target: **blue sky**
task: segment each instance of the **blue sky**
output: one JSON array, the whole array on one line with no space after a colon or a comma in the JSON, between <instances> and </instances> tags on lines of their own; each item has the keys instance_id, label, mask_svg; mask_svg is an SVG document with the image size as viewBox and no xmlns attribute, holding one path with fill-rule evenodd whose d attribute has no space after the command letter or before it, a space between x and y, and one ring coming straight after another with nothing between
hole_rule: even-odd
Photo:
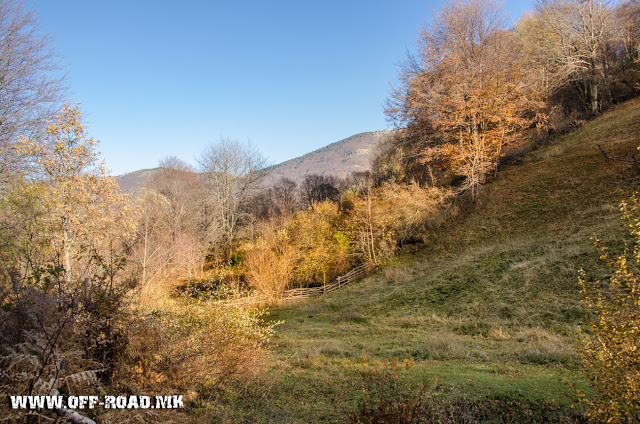
<instances>
[{"instance_id":1,"label":"blue sky","mask_svg":"<svg viewBox=\"0 0 640 424\"><path fill-rule=\"evenodd\" d=\"M298 156L357 133L388 128L383 112L383 103L396 76L396 66L414 46L420 26L441 6L439 1L239 1L55 0L32 0L43 29L54 37L56 47L67 67L71 102L80 102L90 135L101 141L100 148L113 175L156 166L161 157L175 155L191 164L204 147L222 136L243 141L249 138L274 164ZM529 0L505 3L514 21L534 3Z\"/></svg>"}]
</instances>

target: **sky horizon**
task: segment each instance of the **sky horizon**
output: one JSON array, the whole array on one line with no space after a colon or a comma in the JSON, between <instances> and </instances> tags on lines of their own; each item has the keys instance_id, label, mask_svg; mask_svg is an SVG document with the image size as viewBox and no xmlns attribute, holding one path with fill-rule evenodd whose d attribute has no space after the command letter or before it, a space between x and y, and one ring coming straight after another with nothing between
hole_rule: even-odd
<instances>
[{"instance_id":1,"label":"sky horizon","mask_svg":"<svg viewBox=\"0 0 640 424\"><path fill-rule=\"evenodd\" d=\"M53 44L66 66L71 103L80 103L89 135L101 141L100 149L113 175L156 167L160 158L175 156L191 164L206 146L222 137L243 141L249 140L275 165L358 133L389 129L383 111L383 103L389 92L389 83L395 83L397 66L414 47L420 28L442 4L438 1L403 1L394 3L378 1L319 2L261 1L216 2L195 0L180 2L115 0L107 2L33 0L25 4L35 9L42 29L53 37ZM504 4L514 22L533 5L532 0Z\"/></svg>"}]
</instances>

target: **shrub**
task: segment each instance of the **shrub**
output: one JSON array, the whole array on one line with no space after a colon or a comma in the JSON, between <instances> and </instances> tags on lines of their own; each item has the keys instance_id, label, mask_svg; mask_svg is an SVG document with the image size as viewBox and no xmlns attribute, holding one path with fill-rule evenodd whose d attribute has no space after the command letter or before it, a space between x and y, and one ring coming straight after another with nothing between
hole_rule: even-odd
<instances>
[{"instance_id":1,"label":"shrub","mask_svg":"<svg viewBox=\"0 0 640 424\"><path fill-rule=\"evenodd\" d=\"M246 268L246 277L250 285L261 293L273 296L279 296L292 284L294 273L294 268L296 255L294 247L290 243L286 230L267 232L261 237L251 243L244 246L244 264Z\"/></svg>"},{"instance_id":2,"label":"shrub","mask_svg":"<svg viewBox=\"0 0 640 424\"><path fill-rule=\"evenodd\" d=\"M589 314L590 335L585 335L579 348L585 367L585 371L592 384L596 394L590 398L583 395L583 400L590 406L590 414L594 419L609 422L640 422L640 233L640 201L636 194L628 202L622 202L622 210L634 243L632 250L626 249L622 254L613 254L596 240L602 252L601 257L611 268L613 272L610 277L602 281L588 281L585 271L581 271L580 285L585 305Z\"/></svg>"},{"instance_id":3,"label":"shrub","mask_svg":"<svg viewBox=\"0 0 640 424\"><path fill-rule=\"evenodd\" d=\"M295 213L286 229L290 242L296 253L295 270L294 280L298 286L310 286L326 284L348 269L349 265L350 246L345 231L344 217L341 213L337 203L329 201L325 201L315 204L306 210Z\"/></svg>"},{"instance_id":4,"label":"shrub","mask_svg":"<svg viewBox=\"0 0 640 424\"><path fill-rule=\"evenodd\" d=\"M426 240L432 230L446 221L455 211L450 202L454 194L451 190L437 187L420 187L416 182L405 185L386 183L380 188L379 195L382 200L382 213L393 216L393 227L396 240L401 243L417 240Z\"/></svg>"},{"instance_id":5,"label":"shrub","mask_svg":"<svg viewBox=\"0 0 640 424\"><path fill-rule=\"evenodd\" d=\"M417 241L425 241L433 229L440 225L455 213L455 209L452 204L453 194L452 190L435 187L420 187L417 183L413 182L407 185L387 182L375 190L371 189L355 199L354 204L354 213L352 219L352 236L356 251L366 261L374 265L383 263L394 255L397 245Z\"/></svg>"}]
</instances>

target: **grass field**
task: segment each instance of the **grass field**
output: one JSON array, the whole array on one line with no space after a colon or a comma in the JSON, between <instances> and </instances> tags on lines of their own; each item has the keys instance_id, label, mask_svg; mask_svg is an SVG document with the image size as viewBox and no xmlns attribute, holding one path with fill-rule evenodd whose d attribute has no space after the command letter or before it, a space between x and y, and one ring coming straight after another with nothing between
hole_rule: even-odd
<instances>
[{"instance_id":1,"label":"grass field","mask_svg":"<svg viewBox=\"0 0 640 424\"><path fill-rule=\"evenodd\" d=\"M578 270L583 267L594 278L607 275L590 238L595 234L614 247L620 247L626 233L618 204L632 193L630 187L608 183L637 173L628 163L606 161L596 146L600 144L611 156L631 156L640 142L640 98L620 105L569 134L550 141L499 173L498 177L483 188L480 203L466 208L456 218L431 236L428 244L416 252L401 254L389 264L363 280L320 299L279 306L271 309L268 320L281 321L273 341L268 371L256 381L216 395L190 412L197 416L219 422L344 422L363 396L367 373L395 369L406 384L427 389L431 398L479 403L496 398L505 405L530 405L530 409L560 411L554 419L561 422L569 415L579 416L580 409L571 409L575 392L571 384L588 393L589 388L582 374L575 346L586 317L581 305L578 287Z\"/></svg>"}]
</instances>

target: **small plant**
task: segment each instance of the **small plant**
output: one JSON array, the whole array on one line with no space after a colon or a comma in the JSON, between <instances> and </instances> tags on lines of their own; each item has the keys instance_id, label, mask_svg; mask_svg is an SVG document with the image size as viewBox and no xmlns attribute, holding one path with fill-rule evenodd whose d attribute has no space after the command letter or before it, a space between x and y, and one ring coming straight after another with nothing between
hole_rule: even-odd
<instances>
[{"instance_id":1,"label":"small plant","mask_svg":"<svg viewBox=\"0 0 640 424\"><path fill-rule=\"evenodd\" d=\"M390 362L390 370L384 370L377 369L373 371L363 373L363 396L356 409L349 412L349 422L353 424L396 423L410 423L417 422L422 413L428 391L424 388L412 385L405 377L400 374L398 358L393 358ZM401 365L404 370L412 369L415 364L414 359L405 359Z\"/></svg>"}]
</instances>

